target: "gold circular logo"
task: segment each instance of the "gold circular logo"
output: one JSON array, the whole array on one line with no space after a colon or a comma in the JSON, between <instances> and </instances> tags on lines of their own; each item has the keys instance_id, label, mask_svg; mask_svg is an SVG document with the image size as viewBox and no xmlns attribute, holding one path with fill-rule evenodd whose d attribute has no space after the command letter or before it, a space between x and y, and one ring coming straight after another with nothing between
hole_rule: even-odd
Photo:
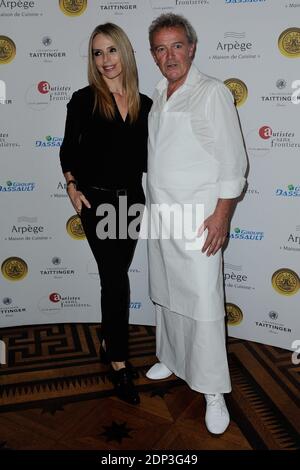
<instances>
[{"instance_id":1,"label":"gold circular logo","mask_svg":"<svg viewBox=\"0 0 300 470\"><path fill-rule=\"evenodd\" d=\"M17 281L21 280L27 275L28 271L28 267L26 263L23 259L16 257L10 257L3 262L1 267L1 271L4 277L8 280L13 281Z\"/></svg>"},{"instance_id":2,"label":"gold circular logo","mask_svg":"<svg viewBox=\"0 0 300 470\"><path fill-rule=\"evenodd\" d=\"M287 57L292 58L296 58L300 57L300 28L294 27L287 29L281 33L278 39L278 46L281 53Z\"/></svg>"},{"instance_id":3,"label":"gold circular logo","mask_svg":"<svg viewBox=\"0 0 300 470\"><path fill-rule=\"evenodd\" d=\"M0 36L0 64L6 64L12 61L14 58L16 54L16 48L15 44L9 37L5 36Z\"/></svg>"},{"instance_id":4,"label":"gold circular logo","mask_svg":"<svg viewBox=\"0 0 300 470\"><path fill-rule=\"evenodd\" d=\"M85 234L82 225L80 217L77 215L73 215L67 222L66 227L67 231L71 237L77 240L81 240L85 239Z\"/></svg>"},{"instance_id":5,"label":"gold circular logo","mask_svg":"<svg viewBox=\"0 0 300 470\"><path fill-rule=\"evenodd\" d=\"M59 5L64 14L65 14L69 16L78 16L82 14L83 14L86 9L87 5L87 0L59 0Z\"/></svg>"},{"instance_id":6,"label":"gold circular logo","mask_svg":"<svg viewBox=\"0 0 300 470\"><path fill-rule=\"evenodd\" d=\"M288 296L293 295L297 293L300 287L300 280L298 274L292 270L287 268L283 268L278 270L273 274L272 279L272 285L275 290L280 294Z\"/></svg>"},{"instance_id":7,"label":"gold circular logo","mask_svg":"<svg viewBox=\"0 0 300 470\"><path fill-rule=\"evenodd\" d=\"M225 79L224 83L229 89L232 93L235 101L236 106L238 107L244 104L248 96L248 90L246 84L242 81L236 78L230 78L226 80Z\"/></svg>"},{"instance_id":8,"label":"gold circular logo","mask_svg":"<svg viewBox=\"0 0 300 470\"><path fill-rule=\"evenodd\" d=\"M228 326L236 326L240 324L243 320L243 314L241 309L236 305L232 303L226 303L227 321Z\"/></svg>"}]
</instances>

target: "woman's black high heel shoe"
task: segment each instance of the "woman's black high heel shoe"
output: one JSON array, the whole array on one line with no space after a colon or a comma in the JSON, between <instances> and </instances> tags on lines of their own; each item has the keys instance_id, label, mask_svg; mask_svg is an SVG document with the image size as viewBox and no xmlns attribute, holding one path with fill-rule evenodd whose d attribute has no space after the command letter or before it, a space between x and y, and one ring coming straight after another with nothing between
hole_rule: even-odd
<instances>
[{"instance_id":1,"label":"woman's black high heel shoe","mask_svg":"<svg viewBox=\"0 0 300 470\"><path fill-rule=\"evenodd\" d=\"M100 345L100 351L99 349L100 355L100 362L103 364L109 365L111 362L106 351L103 346L103 342L101 340ZM137 379L138 378L138 374L137 372L130 362L127 360L126 362L125 360L125 365L131 375L133 379Z\"/></svg>"},{"instance_id":2,"label":"woman's black high heel shoe","mask_svg":"<svg viewBox=\"0 0 300 470\"><path fill-rule=\"evenodd\" d=\"M132 374L128 367L123 368L119 370L115 371L111 365L110 374L110 378L114 386L115 391L118 398L126 402L131 404L136 405L140 403L140 398L137 390L132 380Z\"/></svg>"}]
</instances>

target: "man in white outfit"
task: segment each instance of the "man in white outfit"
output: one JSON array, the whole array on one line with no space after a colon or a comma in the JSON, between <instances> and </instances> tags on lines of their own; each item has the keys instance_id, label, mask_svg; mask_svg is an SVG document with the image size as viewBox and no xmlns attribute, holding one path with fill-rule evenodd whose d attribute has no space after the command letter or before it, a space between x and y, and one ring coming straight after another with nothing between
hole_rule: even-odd
<instances>
[{"instance_id":1,"label":"man in white outfit","mask_svg":"<svg viewBox=\"0 0 300 470\"><path fill-rule=\"evenodd\" d=\"M220 80L202 74L193 64L197 40L195 31L189 22L182 16L170 13L159 16L150 26L149 35L152 56L164 77L158 84L155 90L152 108L149 115L149 144L147 188L149 209L159 204L196 206L202 204L204 208L204 221L199 228L198 235L204 235L205 241L201 249L187 251L185 242L172 236L168 239L152 238L148 242L149 260L150 296L156 306L157 327L156 334L158 362L146 374L149 379L162 379L174 374L186 381L192 389L204 394L207 404L205 420L208 430L215 434L221 434L227 429L230 420L223 394L231 391L225 342L224 301L221 249L226 239L230 220L236 200L243 190L247 161L239 124L231 93Z\"/></svg>"}]
</instances>

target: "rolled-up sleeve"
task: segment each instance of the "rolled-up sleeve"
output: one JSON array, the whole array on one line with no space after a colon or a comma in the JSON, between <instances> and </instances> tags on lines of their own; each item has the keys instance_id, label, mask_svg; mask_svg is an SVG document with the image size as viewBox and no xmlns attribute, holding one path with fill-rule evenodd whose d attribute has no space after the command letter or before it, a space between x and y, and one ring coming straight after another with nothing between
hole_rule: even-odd
<instances>
[{"instance_id":1,"label":"rolled-up sleeve","mask_svg":"<svg viewBox=\"0 0 300 470\"><path fill-rule=\"evenodd\" d=\"M215 84L210 94L207 105L207 110L208 118L213 128L214 138L214 156L219 164L219 198L225 199L236 198L241 194L245 184L245 174L247 167L247 158L243 140L236 109L235 108L232 95L228 88L220 82Z\"/></svg>"}]
</instances>

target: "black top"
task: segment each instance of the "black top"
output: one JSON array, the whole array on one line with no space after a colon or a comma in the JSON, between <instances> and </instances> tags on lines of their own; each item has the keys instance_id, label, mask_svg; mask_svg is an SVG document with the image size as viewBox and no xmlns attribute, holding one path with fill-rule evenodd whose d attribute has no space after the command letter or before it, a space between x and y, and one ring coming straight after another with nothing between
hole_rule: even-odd
<instances>
[{"instance_id":1,"label":"black top","mask_svg":"<svg viewBox=\"0 0 300 470\"><path fill-rule=\"evenodd\" d=\"M67 114L64 139L60 151L60 159L63 173L70 171L81 186L90 185L108 188L129 188L141 182L142 174L147 168L147 159L148 115L153 101L145 95L140 94L141 104L139 115L136 123L130 124L128 116L123 120L116 105L115 120L109 120L99 114L98 109L93 113L94 96L92 88L88 86L73 93L72 97L67 106Z\"/></svg>"}]
</instances>

